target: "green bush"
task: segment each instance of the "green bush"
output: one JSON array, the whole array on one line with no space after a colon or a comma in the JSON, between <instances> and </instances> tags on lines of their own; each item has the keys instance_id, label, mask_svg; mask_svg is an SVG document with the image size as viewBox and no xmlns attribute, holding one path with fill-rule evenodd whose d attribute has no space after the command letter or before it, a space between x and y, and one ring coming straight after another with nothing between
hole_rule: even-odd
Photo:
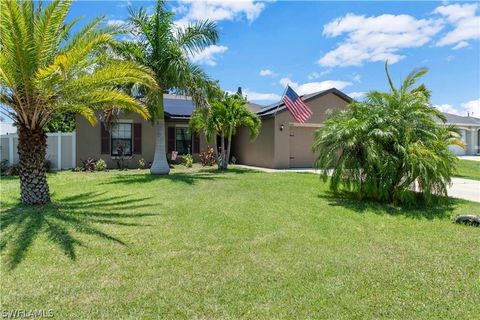
<instances>
[{"instance_id":1,"label":"green bush","mask_svg":"<svg viewBox=\"0 0 480 320\"><path fill-rule=\"evenodd\" d=\"M52 166L52 165L51 161L47 160L45 160L44 163L44 167L46 172L51 172Z\"/></svg>"},{"instance_id":2,"label":"green bush","mask_svg":"<svg viewBox=\"0 0 480 320\"><path fill-rule=\"evenodd\" d=\"M0 162L0 175L6 175L6 173L9 167L9 163L7 159L2 159Z\"/></svg>"},{"instance_id":3,"label":"green bush","mask_svg":"<svg viewBox=\"0 0 480 320\"><path fill-rule=\"evenodd\" d=\"M428 202L434 199L434 195L446 195L448 186L456 164L457 158L447 147L452 144L463 145L458 139L457 129L446 124L444 116L429 103L430 93L423 84L414 88L415 81L426 73L426 69L417 70L408 75L399 89L395 88L386 69L391 91L387 92L370 91L363 102L352 102L347 110L332 114L322 127L315 134L313 149L319 156L315 164L320 169L333 168L329 186L335 193L341 189L354 193L359 198L369 198L377 201L412 204L419 198ZM323 177L326 181L330 170L323 170ZM435 120L442 120L442 125L438 124Z\"/></svg>"},{"instance_id":4,"label":"green bush","mask_svg":"<svg viewBox=\"0 0 480 320\"><path fill-rule=\"evenodd\" d=\"M193 158L191 154L186 154L188 155L184 155L182 158L183 163L186 167L191 168L193 165Z\"/></svg>"},{"instance_id":5,"label":"green bush","mask_svg":"<svg viewBox=\"0 0 480 320\"><path fill-rule=\"evenodd\" d=\"M103 171L107 169L107 165L105 161L103 159L99 159L95 164L95 167L97 171Z\"/></svg>"},{"instance_id":6,"label":"green bush","mask_svg":"<svg viewBox=\"0 0 480 320\"><path fill-rule=\"evenodd\" d=\"M145 161L142 157L141 159L139 159L138 163L139 169L145 169Z\"/></svg>"}]
</instances>

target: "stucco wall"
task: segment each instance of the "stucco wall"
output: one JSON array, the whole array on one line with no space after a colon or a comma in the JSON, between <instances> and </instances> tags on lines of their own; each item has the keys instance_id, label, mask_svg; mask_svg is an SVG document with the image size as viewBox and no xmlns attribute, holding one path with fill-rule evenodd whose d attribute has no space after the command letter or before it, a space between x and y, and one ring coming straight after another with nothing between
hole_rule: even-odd
<instances>
[{"instance_id":1,"label":"stucco wall","mask_svg":"<svg viewBox=\"0 0 480 320\"><path fill-rule=\"evenodd\" d=\"M274 162L274 119L263 120L258 137L253 141L251 141L249 133L246 128L240 128L232 141L232 154L237 159L237 163L256 166L273 168Z\"/></svg>"},{"instance_id":2,"label":"stucco wall","mask_svg":"<svg viewBox=\"0 0 480 320\"><path fill-rule=\"evenodd\" d=\"M305 101L314 114L306 122L306 128L309 124L313 126L306 129L299 129L294 133L291 124L297 123L296 122L288 110L284 110L278 113L275 119L275 144L274 167L277 168L289 168L291 152L290 147L291 142L290 134L293 134L301 135L302 139L308 139L308 141L302 141L302 147L304 150L304 154L300 156L305 159L309 159L312 158L310 146L313 144L313 132L327 119L328 115L331 111L345 109L348 104L345 100L332 93ZM280 132L280 128L283 123L283 130ZM299 156L297 151L297 157Z\"/></svg>"},{"instance_id":3,"label":"stucco wall","mask_svg":"<svg viewBox=\"0 0 480 320\"><path fill-rule=\"evenodd\" d=\"M76 120L76 165L81 167L81 161L88 158L101 159L105 160L108 168L117 168L116 160L108 154L101 154L101 143L100 122L93 126L86 120L82 117L77 115ZM153 161L155 138L155 132L154 128L150 122L144 120L139 116L135 114L129 114L119 116L120 121L124 120L136 123L142 123L142 154L134 154L127 162L129 168L138 168L138 160L143 158L146 164ZM203 134L200 134L200 151L206 150L206 142ZM166 126L189 125L185 122L166 122ZM198 161L198 155L194 153L194 159ZM167 138L167 131L165 137ZM167 140L165 144L167 147Z\"/></svg>"}]
</instances>

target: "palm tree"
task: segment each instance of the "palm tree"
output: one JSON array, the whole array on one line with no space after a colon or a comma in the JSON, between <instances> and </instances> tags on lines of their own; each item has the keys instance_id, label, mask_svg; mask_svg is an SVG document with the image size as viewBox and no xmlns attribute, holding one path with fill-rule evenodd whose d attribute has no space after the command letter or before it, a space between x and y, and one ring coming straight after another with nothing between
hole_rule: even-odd
<instances>
[{"instance_id":1,"label":"palm tree","mask_svg":"<svg viewBox=\"0 0 480 320\"><path fill-rule=\"evenodd\" d=\"M429 103L430 93L423 84L415 87L416 81L427 73L427 69L414 70L405 79L400 88L396 88L391 80L386 63L385 68L391 92L370 91L364 102L353 102L347 110L333 114L326 122L324 127L316 131L313 150L320 153L315 165L322 169L333 168L333 174L330 181L330 187L336 193L342 188L355 193L361 198L370 198L375 200L402 203L413 203L417 197L411 190L416 185L418 194L425 200L430 201L433 195L447 195L447 187L455 168L456 156L447 148L451 144L463 144L457 139L456 128L445 124L445 117ZM436 119L442 120L443 124L437 124ZM323 174L327 180L327 170Z\"/></svg>"},{"instance_id":2,"label":"palm tree","mask_svg":"<svg viewBox=\"0 0 480 320\"><path fill-rule=\"evenodd\" d=\"M21 201L25 204L43 204L51 201L44 166L46 150L46 135L44 129L53 115L65 112L72 112L80 114L93 123L97 120L95 111L113 106L136 112L147 118L149 113L138 101L114 88L125 83L140 83L155 88L155 82L147 69L132 62L113 60L108 54L108 48L115 42L113 29L101 28L102 19L93 20L76 33L70 36L71 29L79 20L65 21L71 2L58 0L45 5L39 4L35 7L33 1L17 1L9 0L0 2L0 102L1 112L16 123L19 136L18 148L20 172Z\"/></svg>"},{"instance_id":3,"label":"palm tree","mask_svg":"<svg viewBox=\"0 0 480 320\"><path fill-rule=\"evenodd\" d=\"M154 159L150 170L152 174L169 174L169 168L166 157L165 142L165 130L163 96L164 92L173 92L191 95L197 107L208 107L206 95L212 83L200 67L190 62L189 57L216 43L218 36L215 23L207 21L202 21L183 27L177 26L173 20L174 14L166 10L164 1L157 1L154 14L149 16L144 8L137 10L130 9L130 22L135 41L121 43L117 48L118 53L129 60L137 62L149 68L154 73L156 82L160 90L153 91L141 86L135 89L145 97L152 122L156 127L156 139Z\"/></svg>"},{"instance_id":4,"label":"palm tree","mask_svg":"<svg viewBox=\"0 0 480 320\"><path fill-rule=\"evenodd\" d=\"M218 162L218 166L220 170L226 170L228 166L228 162L230 158L231 146L232 137L235 135L237 128L244 126L249 130L251 139L255 139L258 135L261 124L259 117L248 109L246 100L238 94L231 95L224 93L221 97L210 102L211 108L207 109L199 109L195 111L190 120L190 125L195 132L204 131L209 142L220 134L221 144L221 154L217 156ZM224 144L227 140L227 146Z\"/></svg>"}]
</instances>

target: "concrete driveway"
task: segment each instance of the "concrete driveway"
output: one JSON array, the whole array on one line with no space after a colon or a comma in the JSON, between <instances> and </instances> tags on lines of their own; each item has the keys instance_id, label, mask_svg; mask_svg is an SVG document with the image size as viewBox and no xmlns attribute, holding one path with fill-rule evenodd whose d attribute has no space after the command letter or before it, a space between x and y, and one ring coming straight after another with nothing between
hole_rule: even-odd
<instances>
[{"instance_id":1,"label":"concrete driveway","mask_svg":"<svg viewBox=\"0 0 480 320\"><path fill-rule=\"evenodd\" d=\"M461 160L463 160L478 161L480 161L480 156L459 156L457 157Z\"/></svg>"},{"instance_id":2,"label":"concrete driveway","mask_svg":"<svg viewBox=\"0 0 480 320\"><path fill-rule=\"evenodd\" d=\"M460 178L452 178L452 184L448 190L448 196L456 198L463 199L480 203L480 181ZM233 166L236 167L266 172L273 173L298 172L319 174L321 170L308 168L302 169L275 169L258 167L242 165L237 165Z\"/></svg>"}]
</instances>

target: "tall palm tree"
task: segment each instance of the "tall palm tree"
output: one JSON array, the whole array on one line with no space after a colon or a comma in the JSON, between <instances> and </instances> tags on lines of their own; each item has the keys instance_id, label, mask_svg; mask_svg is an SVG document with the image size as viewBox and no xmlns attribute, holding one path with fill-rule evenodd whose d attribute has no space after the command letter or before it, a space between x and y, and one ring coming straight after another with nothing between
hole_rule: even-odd
<instances>
[{"instance_id":1,"label":"tall palm tree","mask_svg":"<svg viewBox=\"0 0 480 320\"><path fill-rule=\"evenodd\" d=\"M132 62L112 60L108 54L108 49L115 41L114 30L101 28L102 19L93 20L76 33L70 36L71 29L79 21L65 22L71 4L70 0L57 0L44 5L34 5L33 1L0 0L0 102L1 112L16 123L19 137L18 148L20 171L21 200L25 204L43 204L51 201L44 166L46 150L46 136L44 129L53 115L65 112L79 113L92 123L96 121L96 110L114 106L137 112L148 119L149 113L138 101L115 88L126 83L141 83L155 89L155 81L147 69Z\"/></svg>"},{"instance_id":2,"label":"tall palm tree","mask_svg":"<svg viewBox=\"0 0 480 320\"><path fill-rule=\"evenodd\" d=\"M197 107L208 107L207 94L212 82L199 66L191 63L189 57L216 43L218 36L215 23L207 21L202 21L183 27L177 26L173 20L174 14L168 11L165 6L165 1L157 1L154 13L150 16L144 8L137 10L130 9L130 22L135 40L119 44L117 48L118 53L129 60L137 62L149 68L154 74L155 80L160 90L150 90L141 86L137 86L136 90L145 97L152 122L156 127L156 138L154 159L150 170L152 174L169 174L169 168L166 157L165 142L165 131L163 93L170 91L191 95Z\"/></svg>"},{"instance_id":3,"label":"tall palm tree","mask_svg":"<svg viewBox=\"0 0 480 320\"><path fill-rule=\"evenodd\" d=\"M415 87L416 81L427 73L427 69L415 70L408 75L398 89L392 82L386 63L385 67L390 92L370 91L364 102L353 102L347 110L333 114L315 134L313 150L320 153L315 166L324 169L333 168L333 174L330 181L330 187L336 193L341 187L354 192L359 196L387 202L412 203L418 197L410 191L417 185L418 195L429 202L433 195L447 195L447 187L455 168L456 156L447 148L451 144L463 145L457 138L456 128L446 124L443 116L429 101L430 93L423 84ZM323 177L327 179L327 169ZM443 123L437 124L439 118Z\"/></svg>"},{"instance_id":4,"label":"tall palm tree","mask_svg":"<svg viewBox=\"0 0 480 320\"><path fill-rule=\"evenodd\" d=\"M190 125L195 132L204 131L209 142L220 134L221 144L221 154L217 156L218 162L218 166L220 170L226 170L228 166L228 162L230 158L232 136L234 136L238 128L244 126L249 130L251 139L255 139L258 135L261 124L261 121L257 115L249 110L247 106L247 102L241 95L237 94L230 95L225 92L221 97L210 102L211 108L207 109L199 109L194 112L190 121Z\"/></svg>"}]
</instances>

